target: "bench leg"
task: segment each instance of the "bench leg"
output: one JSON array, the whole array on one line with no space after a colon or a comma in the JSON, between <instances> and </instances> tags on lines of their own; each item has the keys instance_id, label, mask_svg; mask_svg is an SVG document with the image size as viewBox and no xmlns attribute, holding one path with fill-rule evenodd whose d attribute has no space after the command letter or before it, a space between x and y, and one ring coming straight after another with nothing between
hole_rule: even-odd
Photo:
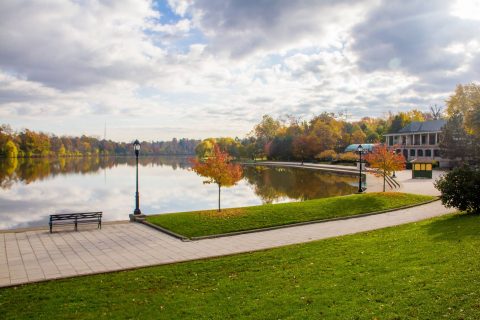
<instances>
[{"instance_id":1,"label":"bench leg","mask_svg":"<svg viewBox=\"0 0 480 320\"><path fill-rule=\"evenodd\" d=\"M52 223L49 223L50 229L50 233L52 233Z\"/></svg>"}]
</instances>

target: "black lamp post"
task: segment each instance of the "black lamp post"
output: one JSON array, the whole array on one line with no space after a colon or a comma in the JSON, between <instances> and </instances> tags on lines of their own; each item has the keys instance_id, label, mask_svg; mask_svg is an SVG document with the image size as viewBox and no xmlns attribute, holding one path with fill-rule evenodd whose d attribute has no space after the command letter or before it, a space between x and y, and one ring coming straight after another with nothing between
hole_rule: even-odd
<instances>
[{"instance_id":1,"label":"black lamp post","mask_svg":"<svg viewBox=\"0 0 480 320\"><path fill-rule=\"evenodd\" d=\"M133 145L136 157L136 185L135 202L135 206L134 215L141 215L141 212L139 208L139 201L138 182L138 159L140 148L140 142L137 140L134 141Z\"/></svg>"},{"instance_id":2,"label":"black lamp post","mask_svg":"<svg viewBox=\"0 0 480 320\"><path fill-rule=\"evenodd\" d=\"M363 192L362 183L362 158L363 148L361 144L357 147L357 151L359 154L359 174L359 180L358 189L358 193L362 193Z\"/></svg>"},{"instance_id":3,"label":"black lamp post","mask_svg":"<svg viewBox=\"0 0 480 320\"><path fill-rule=\"evenodd\" d=\"M396 178L395 169L393 172L392 178ZM395 155L396 155L396 151L394 150L392 150L392 154Z\"/></svg>"}]
</instances>

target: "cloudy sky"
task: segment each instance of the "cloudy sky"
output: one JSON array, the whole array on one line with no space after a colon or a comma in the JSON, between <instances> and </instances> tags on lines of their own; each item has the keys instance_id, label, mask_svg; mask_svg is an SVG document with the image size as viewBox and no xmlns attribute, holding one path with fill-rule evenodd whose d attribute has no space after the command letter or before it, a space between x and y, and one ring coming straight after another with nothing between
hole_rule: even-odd
<instances>
[{"instance_id":1,"label":"cloudy sky","mask_svg":"<svg viewBox=\"0 0 480 320\"><path fill-rule=\"evenodd\" d=\"M155 1L129 0L1 0L0 5L0 123L7 123L17 130L28 128L61 135L94 135L103 137L106 121L108 138L121 141L170 139L174 137L204 138L211 136L245 136L264 113L276 116L294 115L306 119L323 111L338 112L347 109L351 119L416 108L427 110L430 105L442 105L458 83L479 82L480 71L480 0L385 1L375 0L167 0Z\"/></svg>"}]
</instances>

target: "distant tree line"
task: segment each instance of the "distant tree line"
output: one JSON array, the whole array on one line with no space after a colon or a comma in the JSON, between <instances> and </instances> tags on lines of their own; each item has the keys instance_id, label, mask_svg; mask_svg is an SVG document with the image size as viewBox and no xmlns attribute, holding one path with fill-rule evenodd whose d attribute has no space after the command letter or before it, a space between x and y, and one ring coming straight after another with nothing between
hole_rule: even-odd
<instances>
[{"instance_id":1,"label":"distant tree line","mask_svg":"<svg viewBox=\"0 0 480 320\"><path fill-rule=\"evenodd\" d=\"M132 147L130 143L120 142L115 142L111 140L100 139L83 135L81 137L61 136L32 131L28 129L17 132L13 131L10 126L5 124L0 126L0 157L9 158L25 158L57 156L61 157L84 156L128 155L132 155ZM141 142L141 155L190 155L195 153L195 148L200 142L200 140L188 139L178 139L175 138L170 141Z\"/></svg>"},{"instance_id":2,"label":"distant tree line","mask_svg":"<svg viewBox=\"0 0 480 320\"><path fill-rule=\"evenodd\" d=\"M389 112L385 117L364 117L357 121L348 121L346 113L329 113L325 112L315 116L308 121L292 116L281 118L275 118L265 114L261 120L244 139L226 137L204 139L195 149L197 155L201 158L211 157L215 143L235 158L262 159L293 161L301 161L306 160L351 162L356 160L357 156L353 153L344 153L345 148L350 144L379 143L384 143L384 134L397 132L413 121L425 121L445 118L447 122L442 131L440 145L441 156L462 163L479 165L480 157L480 85L473 83L463 85L458 85L452 95L446 101L446 112L436 105L430 106L428 111L421 111L415 108L409 111L394 113Z\"/></svg>"},{"instance_id":3,"label":"distant tree line","mask_svg":"<svg viewBox=\"0 0 480 320\"><path fill-rule=\"evenodd\" d=\"M215 143L235 158L247 158L251 159L264 158L275 160L329 160L336 159L348 161L354 161L356 158L355 154L343 154L344 149L350 144L371 143L379 143L384 141L383 133L396 132L413 121L419 121L432 120L440 117L441 111L433 106L428 112L422 112L416 109L395 114L390 113L384 118L365 117L358 121L349 122L342 114L324 113L318 115L307 121L291 116L276 119L268 115L264 115L262 119L244 139L224 137L220 138L209 138L202 141L196 148L196 155L202 158L211 156Z\"/></svg>"}]
</instances>

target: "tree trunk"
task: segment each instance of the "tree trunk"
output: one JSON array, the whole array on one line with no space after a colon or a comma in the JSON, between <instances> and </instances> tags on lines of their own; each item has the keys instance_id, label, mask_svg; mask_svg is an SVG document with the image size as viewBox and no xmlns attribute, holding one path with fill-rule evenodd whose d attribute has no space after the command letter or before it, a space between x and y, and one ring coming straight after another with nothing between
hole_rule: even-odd
<instances>
[{"instance_id":1,"label":"tree trunk","mask_svg":"<svg viewBox=\"0 0 480 320\"><path fill-rule=\"evenodd\" d=\"M218 212L222 211L221 210L220 203L221 190L221 186L222 185L218 184Z\"/></svg>"}]
</instances>

